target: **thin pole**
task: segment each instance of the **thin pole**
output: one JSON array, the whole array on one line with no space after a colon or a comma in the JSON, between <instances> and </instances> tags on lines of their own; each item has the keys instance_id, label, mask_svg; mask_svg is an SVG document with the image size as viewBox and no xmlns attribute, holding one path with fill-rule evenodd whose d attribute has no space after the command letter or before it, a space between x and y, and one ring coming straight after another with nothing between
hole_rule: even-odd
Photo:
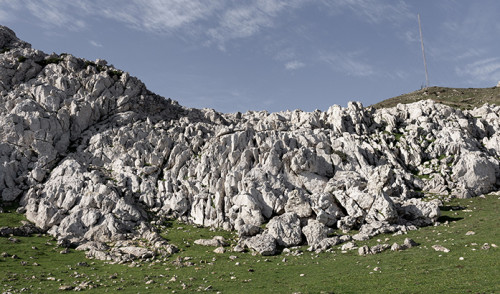
<instances>
[{"instance_id":1,"label":"thin pole","mask_svg":"<svg viewBox=\"0 0 500 294\"><path fill-rule=\"evenodd\" d=\"M423 59L425 70L426 83L425 88L427 88L429 84L429 80L427 66L425 52L424 47L423 36L421 26L420 14L418 14L419 31L420 33L421 44Z\"/></svg>"}]
</instances>

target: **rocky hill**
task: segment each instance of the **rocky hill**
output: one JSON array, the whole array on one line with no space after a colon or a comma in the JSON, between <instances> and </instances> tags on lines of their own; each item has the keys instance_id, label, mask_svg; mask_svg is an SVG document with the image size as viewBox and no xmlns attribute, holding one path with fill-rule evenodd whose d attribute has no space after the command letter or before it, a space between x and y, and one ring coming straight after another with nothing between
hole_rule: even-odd
<instances>
[{"instance_id":1,"label":"rocky hill","mask_svg":"<svg viewBox=\"0 0 500 294\"><path fill-rule=\"evenodd\" d=\"M500 82L496 87L486 88L458 88L436 87L436 86L423 89L388 99L382 101L373 105L373 107L378 109L383 108L394 107L398 104L407 104L430 99L441 104L447 105L451 107L470 110L476 107L480 107L486 104L491 104L500 105Z\"/></svg>"},{"instance_id":2,"label":"rocky hill","mask_svg":"<svg viewBox=\"0 0 500 294\"><path fill-rule=\"evenodd\" d=\"M95 258L108 259L171 253L176 249L159 236L157 228L165 218L177 218L185 222L237 231L240 237L235 250L252 249L264 254L276 254L281 248L304 244L320 250L351 239L366 239L381 233L401 233L434 223L440 215L440 201L423 198L424 193L460 197L472 197L498 190L500 175L499 161L500 141L500 106L486 105L466 112L427 100L385 109L365 108L359 103L351 102L347 108L332 106L325 112L290 111L277 113L255 112L224 114L208 109L190 109L148 91L138 79L110 66L103 60L89 61L66 54L48 55L19 40L9 28L0 27L0 191L3 204L17 202L30 221L68 246L77 246Z\"/></svg>"}]
</instances>

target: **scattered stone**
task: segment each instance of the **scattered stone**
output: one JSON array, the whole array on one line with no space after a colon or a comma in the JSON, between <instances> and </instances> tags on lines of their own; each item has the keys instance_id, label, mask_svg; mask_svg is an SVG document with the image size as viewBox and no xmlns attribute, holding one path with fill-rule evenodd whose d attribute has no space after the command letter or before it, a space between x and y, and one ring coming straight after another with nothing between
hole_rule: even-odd
<instances>
[{"instance_id":1,"label":"scattered stone","mask_svg":"<svg viewBox=\"0 0 500 294\"><path fill-rule=\"evenodd\" d=\"M393 243L390 249L392 250L390 251L398 251L403 250L403 247L396 243L396 242L394 243Z\"/></svg>"},{"instance_id":2,"label":"scattered stone","mask_svg":"<svg viewBox=\"0 0 500 294\"><path fill-rule=\"evenodd\" d=\"M482 250L487 250L491 248L491 247L488 243L484 243L481 247Z\"/></svg>"},{"instance_id":3,"label":"scattered stone","mask_svg":"<svg viewBox=\"0 0 500 294\"><path fill-rule=\"evenodd\" d=\"M444 252L447 253L451 251L447 248L443 246L439 245L432 245L432 248L436 251Z\"/></svg>"},{"instance_id":4,"label":"scattered stone","mask_svg":"<svg viewBox=\"0 0 500 294\"><path fill-rule=\"evenodd\" d=\"M233 249L233 252L241 253L245 251L245 249L242 245L241 247L239 244L237 245L234 247L233 247L232 251Z\"/></svg>"},{"instance_id":5,"label":"scattered stone","mask_svg":"<svg viewBox=\"0 0 500 294\"><path fill-rule=\"evenodd\" d=\"M218 247L212 251L215 253L220 254L226 253L225 252L225 248L223 247Z\"/></svg>"},{"instance_id":6,"label":"scattered stone","mask_svg":"<svg viewBox=\"0 0 500 294\"><path fill-rule=\"evenodd\" d=\"M358 248L356 244L353 242L348 242L346 243L341 246L341 250L344 251L349 250L353 250Z\"/></svg>"},{"instance_id":7,"label":"scattered stone","mask_svg":"<svg viewBox=\"0 0 500 294\"><path fill-rule=\"evenodd\" d=\"M404 243L403 241L403 246L406 248L411 248L419 245L417 244L419 243L417 243L413 240L410 238L405 238Z\"/></svg>"},{"instance_id":8,"label":"scattered stone","mask_svg":"<svg viewBox=\"0 0 500 294\"><path fill-rule=\"evenodd\" d=\"M75 265L82 267L89 267L89 264L86 262L79 262Z\"/></svg>"},{"instance_id":9,"label":"scattered stone","mask_svg":"<svg viewBox=\"0 0 500 294\"><path fill-rule=\"evenodd\" d=\"M224 238L221 236L216 236L211 239L199 239L194 241L194 244L205 246L212 246L217 247L226 246L228 245Z\"/></svg>"},{"instance_id":10,"label":"scattered stone","mask_svg":"<svg viewBox=\"0 0 500 294\"><path fill-rule=\"evenodd\" d=\"M386 244L378 244L374 246L373 245L370 249L370 252L373 254L377 254L382 252L390 248L390 245Z\"/></svg>"},{"instance_id":11,"label":"scattered stone","mask_svg":"<svg viewBox=\"0 0 500 294\"><path fill-rule=\"evenodd\" d=\"M358 249L358 254L363 256L364 255L371 254L370 248L366 245L363 246Z\"/></svg>"},{"instance_id":12,"label":"scattered stone","mask_svg":"<svg viewBox=\"0 0 500 294\"><path fill-rule=\"evenodd\" d=\"M467 231L465 235L467 236L474 235L475 235L475 232L473 231L468 231L468 233Z\"/></svg>"},{"instance_id":13,"label":"scattered stone","mask_svg":"<svg viewBox=\"0 0 500 294\"><path fill-rule=\"evenodd\" d=\"M63 285L59 287L59 290L62 291L70 291L74 289L74 287L69 285Z\"/></svg>"}]
</instances>

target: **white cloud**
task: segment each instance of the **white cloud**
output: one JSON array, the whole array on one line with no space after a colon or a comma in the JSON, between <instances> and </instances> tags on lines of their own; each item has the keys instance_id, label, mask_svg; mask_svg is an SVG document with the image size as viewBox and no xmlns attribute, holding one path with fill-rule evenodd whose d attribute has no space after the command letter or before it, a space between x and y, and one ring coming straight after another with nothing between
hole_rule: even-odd
<instances>
[{"instance_id":1,"label":"white cloud","mask_svg":"<svg viewBox=\"0 0 500 294\"><path fill-rule=\"evenodd\" d=\"M372 23L379 23L386 21L397 22L416 18L415 14L410 12L409 6L403 1L391 1L369 0L343 0L331 1L325 0L324 3L335 11L333 12L344 9L349 9L362 19Z\"/></svg>"},{"instance_id":2,"label":"white cloud","mask_svg":"<svg viewBox=\"0 0 500 294\"><path fill-rule=\"evenodd\" d=\"M295 9L301 6L304 0L287 1L279 0L257 0L243 6L236 6L227 8L223 13L216 26L207 31L208 37L217 43L222 50L226 42L235 39L247 38L255 35L266 29L274 27L277 17L287 9Z\"/></svg>"},{"instance_id":3,"label":"white cloud","mask_svg":"<svg viewBox=\"0 0 500 294\"><path fill-rule=\"evenodd\" d=\"M500 58L494 57L495 58L490 58L479 60L461 67L456 67L455 71L459 76L463 76L469 78L473 82L486 82L495 83L500 80Z\"/></svg>"},{"instance_id":4,"label":"white cloud","mask_svg":"<svg viewBox=\"0 0 500 294\"><path fill-rule=\"evenodd\" d=\"M359 52L355 52L345 53L337 52L333 53L332 52L328 53L322 53L319 55L320 61L324 62L328 64L335 70L346 74L351 76L362 77L370 76L375 74L375 71L371 65L361 60L358 56L360 55Z\"/></svg>"},{"instance_id":5,"label":"white cloud","mask_svg":"<svg viewBox=\"0 0 500 294\"><path fill-rule=\"evenodd\" d=\"M41 0L37 1L25 1L25 8L43 24L49 26L65 27L72 30L79 30L86 27L86 23L81 15L74 15L85 11L87 6L83 1L58 1Z\"/></svg>"},{"instance_id":6,"label":"white cloud","mask_svg":"<svg viewBox=\"0 0 500 294\"><path fill-rule=\"evenodd\" d=\"M294 61L290 61L285 64L285 68L288 70L296 70L301 68L305 66L305 64L304 63L297 60L292 60Z\"/></svg>"},{"instance_id":7,"label":"white cloud","mask_svg":"<svg viewBox=\"0 0 500 294\"><path fill-rule=\"evenodd\" d=\"M474 58L480 57L487 53L487 51L483 48L467 48L463 53L455 57L458 59L464 59L471 58L476 57Z\"/></svg>"},{"instance_id":8,"label":"white cloud","mask_svg":"<svg viewBox=\"0 0 500 294\"><path fill-rule=\"evenodd\" d=\"M20 2L16 1L8 0L0 0L0 8L1 6L0 13L0 22L7 22L13 20L15 17L13 12L12 14L12 11L21 9Z\"/></svg>"},{"instance_id":9,"label":"white cloud","mask_svg":"<svg viewBox=\"0 0 500 294\"><path fill-rule=\"evenodd\" d=\"M89 42L92 46L97 47L103 47L103 46L102 44L97 42L93 40L90 40Z\"/></svg>"},{"instance_id":10,"label":"white cloud","mask_svg":"<svg viewBox=\"0 0 500 294\"><path fill-rule=\"evenodd\" d=\"M170 33L178 29L182 29L195 23L206 19L213 14L214 10L219 6L219 2L196 0L166 0L168 1L153 0L145 1L135 0L124 3L120 1L115 0L112 6L108 4L111 2L103 2L103 7L96 7L96 12L108 18L116 20L132 26L140 30L161 33Z\"/></svg>"}]
</instances>

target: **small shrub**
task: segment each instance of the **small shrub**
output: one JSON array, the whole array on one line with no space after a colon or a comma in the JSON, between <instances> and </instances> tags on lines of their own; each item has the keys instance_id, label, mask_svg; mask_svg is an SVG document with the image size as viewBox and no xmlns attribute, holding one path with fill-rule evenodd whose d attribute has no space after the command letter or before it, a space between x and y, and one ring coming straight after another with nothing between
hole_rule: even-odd
<instances>
[{"instance_id":1,"label":"small shrub","mask_svg":"<svg viewBox=\"0 0 500 294\"><path fill-rule=\"evenodd\" d=\"M22 62L21 63L25 61L26 61L27 58L24 56L20 56L17 58L18 62Z\"/></svg>"},{"instance_id":2,"label":"small shrub","mask_svg":"<svg viewBox=\"0 0 500 294\"><path fill-rule=\"evenodd\" d=\"M118 76L116 77L120 78L122 74L122 72L121 71L115 70L108 70L107 72L110 77Z\"/></svg>"},{"instance_id":3,"label":"small shrub","mask_svg":"<svg viewBox=\"0 0 500 294\"><path fill-rule=\"evenodd\" d=\"M394 135L396 141L399 142L400 142L401 138L405 135L401 133L396 133L398 132L392 134Z\"/></svg>"},{"instance_id":4,"label":"small shrub","mask_svg":"<svg viewBox=\"0 0 500 294\"><path fill-rule=\"evenodd\" d=\"M98 72L102 72L106 70L106 68L104 66L98 65L95 63L91 61L85 61L85 67L88 68L89 66L94 67L96 68Z\"/></svg>"},{"instance_id":5,"label":"small shrub","mask_svg":"<svg viewBox=\"0 0 500 294\"><path fill-rule=\"evenodd\" d=\"M0 50L0 54L2 54L10 51L10 49L5 47Z\"/></svg>"},{"instance_id":6,"label":"small shrub","mask_svg":"<svg viewBox=\"0 0 500 294\"><path fill-rule=\"evenodd\" d=\"M96 64L93 62L89 61L85 61L85 67L87 67L91 66L96 67Z\"/></svg>"},{"instance_id":7,"label":"small shrub","mask_svg":"<svg viewBox=\"0 0 500 294\"><path fill-rule=\"evenodd\" d=\"M38 64L43 67L44 67L49 64L57 64L63 60L62 58L56 57L52 57L36 62Z\"/></svg>"},{"instance_id":8,"label":"small shrub","mask_svg":"<svg viewBox=\"0 0 500 294\"><path fill-rule=\"evenodd\" d=\"M343 163L346 163L347 161L347 154L341 151L337 150L333 150L333 153L337 154L341 159Z\"/></svg>"}]
</instances>

